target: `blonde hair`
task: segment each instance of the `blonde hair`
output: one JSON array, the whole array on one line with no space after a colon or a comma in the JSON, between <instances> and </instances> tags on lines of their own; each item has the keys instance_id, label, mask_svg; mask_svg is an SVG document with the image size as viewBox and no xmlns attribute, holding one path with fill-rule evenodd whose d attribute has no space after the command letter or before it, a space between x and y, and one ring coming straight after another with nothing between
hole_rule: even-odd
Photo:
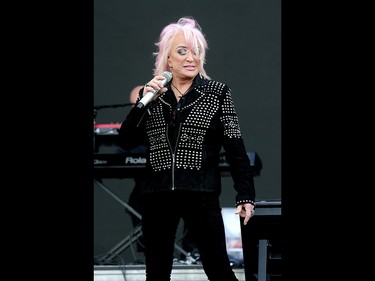
<instances>
[{"instance_id":1,"label":"blonde hair","mask_svg":"<svg viewBox=\"0 0 375 281\"><path fill-rule=\"evenodd\" d=\"M197 54L199 54L200 62L199 68L201 76L207 79L210 79L206 72L204 68L206 51L208 49L208 45L204 35L200 26L194 18L190 17L184 17L179 19L176 23L172 23L164 27L159 37L159 41L155 44L158 50L152 54L155 56L155 67L153 71L155 75L161 75L165 71L169 71L168 60L168 55L170 51L173 39L178 32L183 32L189 48L191 48Z\"/></svg>"}]
</instances>

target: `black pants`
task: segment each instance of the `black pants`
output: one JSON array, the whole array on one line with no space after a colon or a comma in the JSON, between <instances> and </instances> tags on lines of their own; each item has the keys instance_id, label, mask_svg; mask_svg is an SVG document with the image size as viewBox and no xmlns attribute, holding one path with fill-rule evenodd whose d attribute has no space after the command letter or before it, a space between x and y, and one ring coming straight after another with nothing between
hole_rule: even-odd
<instances>
[{"instance_id":1,"label":"black pants","mask_svg":"<svg viewBox=\"0 0 375 281\"><path fill-rule=\"evenodd\" d=\"M190 230L199 250L203 268L207 276L210 281L238 281L231 267L227 253L224 226L219 199L217 195L190 192L168 191L170 192L156 193L143 196L143 207L142 228L145 246L146 277L146 281L170 281L174 255L174 244L177 230L180 219L183 218L185 223Z\"/></svg>"},{"instance_id":2,"label":"black pants","mask_svg":"<svg viewBox=\"0 0 375 281\"><path fill-rule=\"evenodd\" d=\"M145 178L144 176L140 177L134 177L135 185L129 196L128 204L136 211L141 215L143 214L142 205L142 201L141 187ZM182 244L182 248L187 252L192 253L197 247L189 229L185 223L184 225L184 235L181 242ZM141 224L141 220L135 215L131 212L125 208L126 211L131 217L133 227L136 227ZM137 252L144 252L144 247L143 234L137 239Z\"/></svg>"}]
</instances>

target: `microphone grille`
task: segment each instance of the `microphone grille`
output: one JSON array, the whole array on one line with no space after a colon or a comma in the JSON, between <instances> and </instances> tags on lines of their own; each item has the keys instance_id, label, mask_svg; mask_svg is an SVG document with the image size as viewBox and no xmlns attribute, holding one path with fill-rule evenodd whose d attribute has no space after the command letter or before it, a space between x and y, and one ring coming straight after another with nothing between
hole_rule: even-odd
<instances>
[{"instance_id":1,"label":"microphone grille","mask_svg":"<svg viewBox=\"0 0 375 281\"><path fill-rule=\"evenodd\" d=\"M163 76L166 78L166 82L169 82L172 78L172 73L167 71L164 71L162 75Z\"/></svg>"}]
</instances>

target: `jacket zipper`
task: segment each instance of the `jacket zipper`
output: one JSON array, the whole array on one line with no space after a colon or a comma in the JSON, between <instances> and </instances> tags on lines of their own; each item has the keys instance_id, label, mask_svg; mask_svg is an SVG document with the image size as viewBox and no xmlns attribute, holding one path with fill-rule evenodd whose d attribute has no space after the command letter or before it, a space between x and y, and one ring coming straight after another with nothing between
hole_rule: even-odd
<instances>
[{"instance_id":1,"label":"jacket zipper","mask_svg":"<svg viewBox=\"0 0 375 281\"><path fill-rule=\"evenodd\" d=\"M172 147L169 141L168 137L167 138L168 143L172 153L172 188L170 189L175 190L175 163L176 165L175 159L175 155L177 147L180 134L181 130L182 123L179 126L177 138L175 149L176 150L172 151ZM167 136L168 136L168 126L167 126L166 130Z\"/></svg>"}]
</instances>

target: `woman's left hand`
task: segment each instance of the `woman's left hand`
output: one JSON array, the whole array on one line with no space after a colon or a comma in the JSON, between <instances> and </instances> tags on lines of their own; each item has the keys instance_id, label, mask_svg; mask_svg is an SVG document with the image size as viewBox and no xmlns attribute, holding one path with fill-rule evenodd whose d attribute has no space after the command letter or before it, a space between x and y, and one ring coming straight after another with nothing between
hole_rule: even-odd
<instances>
[{"instance_id":1,"label":"woman's left hand","mask_svg":"<svg viewBox=\"0 0 375 281\"><path fill-rule=\"evenodd\" d=\"M241 215L239 216L244 218L244 225L246 225L251 217L253 216L255 211L254 212L254 207L252 204L248 203L244 204L242 204L237 206L236 211L235 213Z\"/></svg>"}]
</instances>

